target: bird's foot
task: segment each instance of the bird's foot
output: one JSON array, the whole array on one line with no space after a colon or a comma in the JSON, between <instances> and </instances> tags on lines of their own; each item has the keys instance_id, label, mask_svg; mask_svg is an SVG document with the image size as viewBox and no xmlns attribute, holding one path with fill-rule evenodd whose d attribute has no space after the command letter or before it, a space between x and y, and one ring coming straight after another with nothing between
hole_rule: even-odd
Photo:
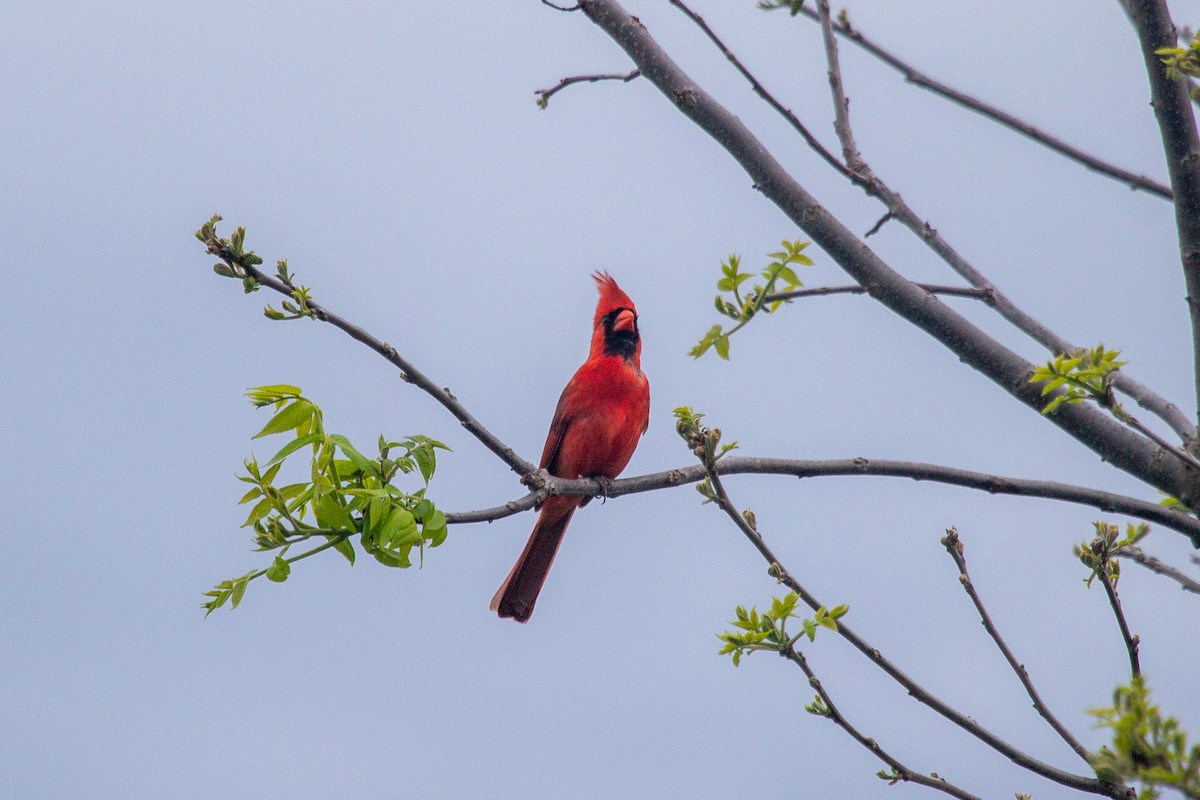
<instances>
[{"instance_id":1,"label":"bird's foot","mask_svg":"<svg viewBox=\"0 0 1200 800\"><path fill-rule=\"evenodd\" d=\"M613 483L611 479L603 476L594 476L593 479L599 486L599 492L597 496L601 498L602 503L606 502L612 489Z\"/></svg>"}]
</instances>

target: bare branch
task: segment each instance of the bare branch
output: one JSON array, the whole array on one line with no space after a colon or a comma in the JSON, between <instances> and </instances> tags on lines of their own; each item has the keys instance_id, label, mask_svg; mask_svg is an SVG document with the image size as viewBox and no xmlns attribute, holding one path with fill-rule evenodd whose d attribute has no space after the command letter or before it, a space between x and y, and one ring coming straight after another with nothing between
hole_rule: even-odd
<instances>
[{"instance_id":1,"label":"bare branch","mask_svg":"<svg viewBox=\"0 0 1200 800\"><path fill-rule=\"evenodd\" d=\"M535 93L538 97L537 104L544 109L548 106L549 99L555 94L568 86L576 83L585 82L595 83L600 81L617 80L627 83L640 76L639 70L635 69L625 74L618 73L583 75L568 77L563 79L554 87L536 90Z\"/></svg>"},{"instance_id":2,"label":"bare branch","mask_svg":"<svg viewBox=\"0 0 1200 800\"><path fill-rule=\"evenodd\" d=\"M816 675L809 665L803 653L792 646L783 655L798 666L805 674L811 687L815 690L823 703L825 708L824 716L839 726L854 739L891 768L897 779L936 789L961 800L979 800L979 798L940 777L934 777L915 772L882 749L875 739L866 737L861 733L842 715Z\"/></svg>"},{"instance_id":3,"label":"bare branch","mask_svg":"<svg viewBox=\"0 0 1200 800\"><path fill-rule=\"evenodd\" d=\"M1127 8L1138 34L1150 85L1152 103L1159 126L1175 200L1176 221L1184 275L1188 294L1187 301L1192 325L1193 371L1198 411L1200 411L1200 140L1185 81L1170 79L1156 50L1176 45L1177 35L1165 0L1128 0Z\"/></svg>"},{"instance_id":4,"label":"bare branch","mask_svg":"<svg viewBox=\"0 0 1200 800\"><path fill-rule=\"evenodd\" d=\"M1055 717L1042 700L1032 682L1024 665L1018 662L994 624L981 599L975 589L966 565L964 548L956 529L950 528L946 533L941 542L959 569L961 583L975 607L981 619L982 624L1018 678L1032 702L1035 709L1059 735L1086 763L1090 764L1090 754L1066 727Z\"/></svg>"},{"instance_id":5,"label":"bare branch","mask_svg":"<svg viewBox=\"0 0 1200 800\"><path fill-rule=\"evenodd\" d=\"M866 288L856 285L830 287L817 287L770 294L764 298L764 302L788 301L813 296L823 296L839 294L848 294L861 295L869 293ZM916 286L931 294L966 297L978 299L991 304L991 295L987 290L970 287L960 287L918 283Z\"/></svg>"},{"instance_id":6,"label":"bare branch","mask_svg":"<svg viewBox=\"0 0 1200 800\"><path fill-rule=\"evenodd\" d=\"M863 163L853 136L849 120L849 104L844 92L837 50L837 43L831 28L829 4L827 0L817 0L817 11L822 31L828 69L827 73L833 99L835 115L835 131L842 146L844 161L850 170L857 173L867 167Z\"/></svg>"},{"instance_id":7,"label":"bare branch","mask_svg":"<svg viewBox=\"0 0 1200 800\"><path fill-rule=\"evenodd\" d=\"M571 12L579 10L580 6L578 5L567 7L560 6L548 0L540 0L542 4L561 12Z\"/></svg>"},{"instance_id":8,"label":"bare branch","mask_svg":"<svg viewBox=\"0 0 1200 800\"><path fill-rule=\"evenodd\" d=\"M1043 404L1040 391L1027 382L1033 366L950 308L897 273L816 201L778 162L742 122L691 80L651 37L643 24L629 15L616 0L581 0L582 11L625 50L642 72L676 107L728 150L749 175L757 187L874 298L945 345L964 363L981 372L1039 414ZM1047 418L1110 463L1191 505L1200 506L1200 483L1191 469L1175 459L1160 458L1162 450L1093 407L1077 404L1063 407Z\"/></svg>"},{"instance_id":9,"label":"bare branch","mask_svg":"<svg viewBox=\"0 0 1200 800\"><path fill-rule=\"evenodd\" d=\"M1112 555L1121 558L1126 558L1158 574L1166 576L1178 582L1182 589L1200 595L1200 582L1194 579L1177 569L1168 565L1134 545L1127 545L1113 551Z\"/></svg>"},{"instance_id":10,"label":"bare branch","mask_svg":"<svg viewBox=\"0 0 1200 800\"><path fill-rule=\"evenodd\" d=\"M839 620L836 632L899 684L915 699L1002 754L1016 764L1049 780L1074 789L1124 800L1126 793L1122 787L1065 771L1045 763L1025 753L936 697L902 671L875 648ZM716 468L725 458L715 464L701 460L715 495L714 500L770 565L770 573L796 593L814 612L824 606L792 576L775 556L758 529L750 524L729 499Z\"/></svg>"},{"instance_id":11,"label":"bare branch","mask_svg":"<svg viewBox=\"0 0 1200 800\"><path fill-rule=\"evenodd\" d=\"M463 427L519 475L525 476L535 471L536 466L525 460L488 430L461 404L448 388L440 387L397 352L393 346L380 340L361 328L315 302L308 301L307 305L317 320L329 323L378 353L400 370L404 380L417 386L430 395L460 421ZM257 282L291 299L295 287L252 266L239 262L238 255L229 250L226 243L215 236L206 243L208 252L221 258L232 267L236 265Z\"/></svg>"},{"instance_id":12,"label":"bare branch","mask_svg":"<svg viewBox=\"0 0 1200 800\"><path fill-rule=\"evenodd\" d=\"M956 272L974 287L987 291L993 300L991 304L1002 317L1056 355L1072 352L1078 349L1014 303L959 253L947 243L933 227L919 217L898 195L868 170L864 175L861 162L858 169L852 172L840 164L808 132L791 111L785 109L737 59L703 21L678 0L670 0L696 23L749 82L756 93L798 130L809 145L841 174L884 203L889 212L866 235L871 235L888 219L897 219L920 238ZM1114 387L1134 399L1139 405L1160 417L1188 444L1197 437L1196 425L1175 405L1124 373L1114 375ZM843 35L850 35L850 29L841 22L834 30ZM802 12L812 19L818 19L816 12L804 8ZM855 41L867 46L866 40L859 35ZM705 128L720 141L713 131Z\"/></svg>"},{"instance_id":13,"label":"bare branch","mask_svg":"<svg viewBox=\"0 0 1200 800\"><path fill-rule=\"evenodd\" d=\"M809 146L813 150L834 169L845 177L854 180L853 174L809 131L792 111L784 106L758 81L698 14L693 11L681 0L670 0L671 4L677 7L698 26L738 71L750 84L753 90L757 94L783 117L801 136Z\"/></svg>"},{"instance_id":14,"label":"bare branch","mask_svg":"<svg viewBox=\"0 0 1200 800\"><path fill-rule=\"evenodd\" d=\"M1103 568L1096 572L1103 584L1107 597L1116 619L1129 657L1131 673L1134 677L1140 674L1140 666L1138 653L1140 640L1137 636L1132 635L1128 626L1116 589L1116 578Z\"/></svg>"},{"instance_id":15,"label":"bare branch","mask_svg":"<svg viewBox=\"0 0 1200 800\"><path fill-rule=\"evenodd\" d=\"M1200 520L1157 504L1091 488L1061 483L1000 476L926 463L859 458L834 460L806 460L730 456L719 459L715 470L722 475L757 474L791 475L800 478L855 476L894 477L948 484L995 494L1036 497L1088 506L1110 513L1118 513L1158 524L1186 535L1195 545L1200 546ZM602 492L609 497L652 491L699 482L706 473L698 464L676 469L614 480L604 485L589 479L571 480L550 476L540 469L525 479L534 491L520 499L484 512L471 512L471 518L455 520L462 522L493 521L528 509L541 500L535 493L542 491L549 495L600 496Z\"/></svg>"},{"instance_id":16,"label":"bare branch","mask_svg":"<svg viewBox=\"0 0 1200 800\"><path fill-rule=\"evenodd\" d=\"M1106 162L1079 149L998 108L932 78L870 40L843 18L833 25L834 32L848 39L903 75L906 81L947 99L962 107L982 115L1098 173L1165 199L1171 199L1172 192L1170 188L1148 177L1139 175ZM811 20L821 22L818 13L804 6L799 12Z\"/></svg>"}]
</instances>

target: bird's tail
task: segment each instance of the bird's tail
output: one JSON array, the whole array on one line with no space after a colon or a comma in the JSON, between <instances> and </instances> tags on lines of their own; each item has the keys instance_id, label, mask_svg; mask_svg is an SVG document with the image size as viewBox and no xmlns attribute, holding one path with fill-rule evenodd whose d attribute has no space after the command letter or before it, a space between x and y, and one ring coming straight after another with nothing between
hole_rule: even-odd
<instances>
[{"instance_id":1,"label":"bird's tail","mask_svg":"<svg viewBox=\"0 0 1200 800\"><path fill-rule=\"evenodd\" d=\"M537 522L525 547L508 576L491 601L490 608L502 618L512 618L523 623L529 619L570 520L579 503L576 497L553 496L547 499L541 509Z\"/></svg>"}]
</instances>

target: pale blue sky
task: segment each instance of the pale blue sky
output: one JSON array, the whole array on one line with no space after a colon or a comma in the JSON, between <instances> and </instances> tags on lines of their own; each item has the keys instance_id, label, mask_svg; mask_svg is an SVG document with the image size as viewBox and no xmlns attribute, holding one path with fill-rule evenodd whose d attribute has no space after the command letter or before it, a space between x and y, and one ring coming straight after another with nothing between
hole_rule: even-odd
<instances>
[{"instance_id":1,"label":"pale blue sky","mask_svg":"<svg viewBox=\"0 0 1200 800\"><path fill-rule=\"evenodd\" d=\"M255 582L239 609L202 618L201 592L264 561L240 529L241 459L279 446L249 441L265 420L240 395L253 384L295 382L324 407L327 426L357 441L421 432L451 444L430 492L445 509L488 507L523 494L508 470L376 355L325 325L265 321L266 293L250 297L217 276L191 233L215 211L248 228L248 244L269 261L285 256L316 298L395 345L528 459L536 459L560 389L587 351L595 269L608 269L638 304L653 398L651 425L627 475L690 463L670 418L675 405L695 405L751 455L904 458L1091 485L1158 499L963 367L943 348L864 297L814 298L754 324L734 340L732 364L685 354L715 319L710 306L720 258L737 251L753 266L782 239L802 237L721 150L644 81L570 87L538 111L533 92L571 74L630 70L625 55L581 14L559 14L538 3L63 4L16 1L0 7L0 219L5 220L0 402L8 467L0 484L0 796L18 798L363 797L919 797L925 790L882 785L874 758L831 725L802 712L812 694L795 668L760 654L734 670L715 650L735 605L765 602L777 588L741 535L689 488L592 504L577 516L530 625L499 621L486 606L528 535L533 515L455 529L418 571L327 558L302 562L284 586ZM880 479L730 479L792 571L918 680L1025 749L1071 770L1083 768L1036 715L979 626L937 537L957 524L980 590L1054 709L1091 745L1100 741L1084 710L1105 702L1127 664L1100 590L1085 591L1069 547L1090 534L1090 510ZM1169 204L1098 176L915 88L850 46L842 47L853 120L864 157L925 217L1017 301L1074 341L1122 348L1135 375L1192 412L1184 290ZM855 1L850 16L866 33L923 68L1131 170L1166 177L1140 54L1116 2ZM1062 796L918 706L835 636L822 636L807 652L843 712L914 769L938 772L984 796ZM627 3L683 66L748 123L809 189L856 230L866 231L882 211L818 161L667 2ZM831 112L816 27L725 0L694 3L758 75L832 147ZM1199 731L1197 599L1131 567L1120 585L1147 672L1163 703ZM950 271L894 223L869 241L891 264L916 279L952 282ZM961 309L1032 359L1043 355L976 304ZM839 268L815 248L808 286L845 284ZM1183 537L1160 531L1150 549L1186 565ZM1200 24L1200 1L1172 3L1180 23Z\"/></svg>"}]
</instances>

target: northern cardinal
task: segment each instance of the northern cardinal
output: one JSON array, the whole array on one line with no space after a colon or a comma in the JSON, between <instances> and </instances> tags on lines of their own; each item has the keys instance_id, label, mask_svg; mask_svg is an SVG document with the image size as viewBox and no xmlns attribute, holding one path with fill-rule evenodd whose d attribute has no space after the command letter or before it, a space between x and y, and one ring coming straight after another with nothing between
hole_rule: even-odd
<instances>
[{"instance_id":1,"label":"northern cardinal","mask_svg":"<svg viewBox=\"0 0 1200 800\"><path fill-rule=\"evenodd\" d=\"M649 422L649 384L640 367L641 346L635 304L605 271L592 275L599 292L589 356L566 386L558 402L539 465L552 475L564 478L614 478L625 468ZM531 535L521 555L489 605L502 618L513 618L522 623L528 620L574 511L590 498L554 495L545 500Z\"/></svg>"}]
</instances>

